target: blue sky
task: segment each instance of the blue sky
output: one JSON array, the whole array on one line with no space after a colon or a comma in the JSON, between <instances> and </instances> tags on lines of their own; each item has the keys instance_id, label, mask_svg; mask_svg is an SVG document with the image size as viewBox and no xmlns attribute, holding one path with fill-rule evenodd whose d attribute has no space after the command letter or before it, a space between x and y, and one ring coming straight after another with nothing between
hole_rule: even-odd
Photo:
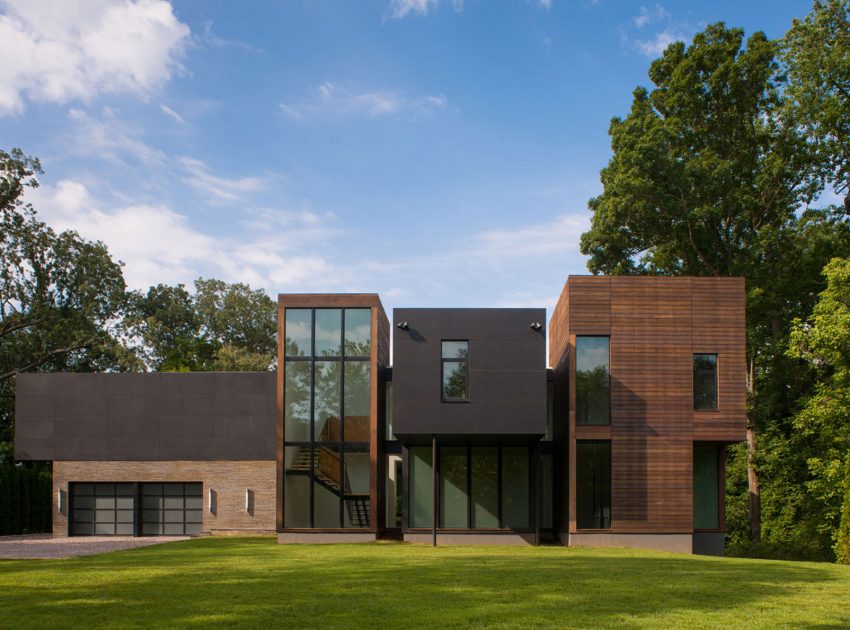
<instances>
[{"instance_id":1,"label":"blue sky","mask_svg":"<svg viewBox=\"0 0 850 630\"><path fill-rule=\"evenodd\" d=\"M378 291L387 309L397 306L545 306L551 309L567 275L587 273L577 240L590 223L586 200L602 191L597 176L610 157L607 128L611 117L627 113L634 87L645 84L649 62L671 41L688 38L715 20L778 37L811 6L807 1L630 2L610 0L390 0L257 2L60 0L56 2L0 1L0 135L3 149L17 146L43 160L42 186L30 197L45 221L105 242L125 266L127 284L136 289L160 282L190 284L198 275L245 282L270 292Z\"/></svg>"}]
</instances>

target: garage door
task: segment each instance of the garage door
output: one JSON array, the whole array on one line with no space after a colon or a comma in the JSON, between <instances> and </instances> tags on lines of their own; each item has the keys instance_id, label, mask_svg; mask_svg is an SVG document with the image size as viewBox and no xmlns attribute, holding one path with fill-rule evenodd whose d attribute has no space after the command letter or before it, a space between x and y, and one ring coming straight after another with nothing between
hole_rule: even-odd
<instances>
[{"instance_id":1,"label":"garage door","mask_svg":"<svg viewBox=\"0 0 850 630\"><path fill-rule=\"evenodd\" d=\"M141 535L195 535L201 533L202 523L202 483L142 483L141 488L142 512Z\"/></svg>"},{"instance_id":2,"label":"garage door","mask_svg":"<svg viewBox=\"0 0 850 630\"><path fill-rule=\"evenodd\" d=\"M72 515L70 533L74 535L134 535L134 518L135 488L133 483L79 483L71 485L72 506Z\"/></svg>"},{"instance_id":3,"label":"garage door","mask_svg":"<svg viewBox=\"0 0 850 630\"><path fill-rule=\"evenodd\" d=\"M202 483L71 483L70 487L71 503L70 535L82 536L89 535L196 535L201 533L203 516Z\"/></svg>"}]
</instances>

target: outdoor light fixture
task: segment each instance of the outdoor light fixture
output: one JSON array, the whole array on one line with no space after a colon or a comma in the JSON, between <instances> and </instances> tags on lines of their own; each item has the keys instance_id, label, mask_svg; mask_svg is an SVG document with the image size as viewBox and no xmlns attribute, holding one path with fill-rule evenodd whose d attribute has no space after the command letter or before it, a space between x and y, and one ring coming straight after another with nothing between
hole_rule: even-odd
<instances>
[{"instance_id":1,"label":"outdoor light fixture","mask_svg":"<svg viewBox=\"0 0 850 630\"><path fill-rule=\"evenodd\" d=\"M534 322L531 324L531 328L536 331L538 331L542 329L542 325L538 322Z\"/></svg>"},{"instance_id":2,"label":"outdoor light fixture","mask_svg":"<svg viewBox=\"0 0 850 630\"><path fill-rule=\"evenodd\" d=\"M408 328L408 322L406 321L402 321L397 324L398 328L402 330L407 330Z\"/></svg>"},{"instance_id":3,"label":"outdoor light fixture","mask_svg":"<svg viewBox=\"0 0 850 630\"><path fill-rule=\"evenodd\" d=\"M253 514L254 493L251 489L247 488L245 490L245 512L249 514Z\"/></svg>"},{"instance_id":4,"label":"outdoor light fixture","mask_svg":"<svg viewBox=\"0 0 850 630\"><path fill-rule=\"evenodd\" d=\"M216 513L217 505L217 494L215 490L209 487L208 494L208 509L209 513L214 514Z\"/></svg>"},{"instance_id":5,"label":"outdoor light fixture","mask_svg":"<svg viewBox=\"0 0 850 630\"><path fill-rule=\"evenodd\" d=\"M66 511L66 493L63 489L59 488L57 491L57 496L58 512L63 515Z\"/></svg>"}]
</instances>

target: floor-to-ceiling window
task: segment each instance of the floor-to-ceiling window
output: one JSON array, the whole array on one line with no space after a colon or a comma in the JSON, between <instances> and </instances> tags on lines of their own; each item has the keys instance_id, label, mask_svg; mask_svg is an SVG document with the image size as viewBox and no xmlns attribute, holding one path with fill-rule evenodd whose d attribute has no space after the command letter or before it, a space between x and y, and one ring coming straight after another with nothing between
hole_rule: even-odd
<instances>
[{"instance_id":1,"label":"floor-to-ceiling window","mask_svg":"<svg viewBox=\"0 0 850 630\"><path fill-rule=\"evenodd\" d=\"M532 525L532 483L531 450L526 446L483 446L451 445L438 448L439 527L449 529L529 529ZM408 482L409 528L431 528L433 524L433 482L432 451L430 446L417 446L408 448Z\"/></svg>"},{"instance_id":2,"label":"floor-to-ceiling window","mask_svg":"<svg viewBox=\"0 0 850 630\"><path fill-rule=\"evenodd\" d=\"M371 400L371 308L286 308L285 312L284 373L284 528L365 528L370 526L370 484L369 431Z\"/></svg>"}]
</instances>

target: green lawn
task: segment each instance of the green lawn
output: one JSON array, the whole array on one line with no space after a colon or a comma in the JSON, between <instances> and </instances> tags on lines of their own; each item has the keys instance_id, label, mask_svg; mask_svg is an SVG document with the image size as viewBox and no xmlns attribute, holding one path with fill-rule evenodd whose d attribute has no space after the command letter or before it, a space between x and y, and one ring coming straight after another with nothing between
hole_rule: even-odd
<instances>
[{"instance_id":1,"label":"green lawn","mask_svg":"<svg viewBox=\"0 0 850 630\"><path fill-rule=\"evenodd\" d=\"M696 557L632 550L549 547L433 547L393 543L354 545L278 545L271 537L205 538L89 557L63 560L0 561L0 628L177 627L317 627L321 628L574 627L850 627L850 568L825 564Z\"/></svg>"}]
</instances>

